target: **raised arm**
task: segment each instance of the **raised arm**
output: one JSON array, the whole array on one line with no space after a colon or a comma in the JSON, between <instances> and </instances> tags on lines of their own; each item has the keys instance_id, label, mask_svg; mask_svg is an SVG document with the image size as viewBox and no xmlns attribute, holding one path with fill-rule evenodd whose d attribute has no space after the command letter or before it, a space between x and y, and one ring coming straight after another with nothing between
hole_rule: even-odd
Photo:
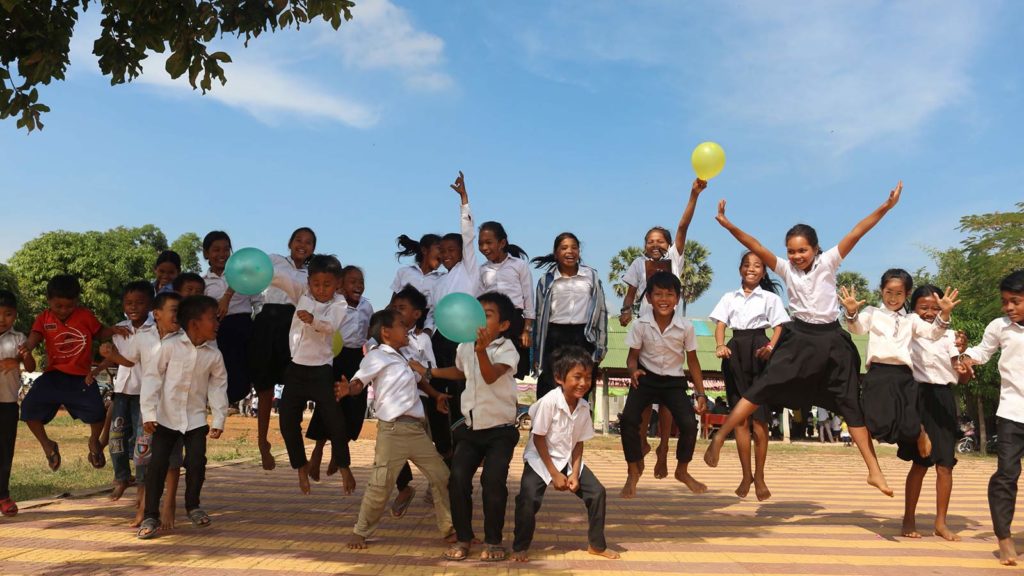
<instances>
[{"instance_id":1,"label":"raised arm","mask_svg":"<svg viewBox=\"0 0 1024 576\"><path fill-rule=\"evenodd\" d=\"M759 257L768 269L775 270L777 262L777 257L768 249L761 244L757 239L743 231L728 220L725 213L726 203L724 199L719 202L716 219L720 225L728 231L745 247Z\"/></svg>"},{"instance_id":2,"label":"raised arm","mask_svg":"<svg viewBox=\"0 0 1024 576\"><path fill-rule=\"evenodd\" d=\"M676 249L679 254L683 255L688 228L692 220L699 195L707 187L707 182L698 178L692 183L689 199L677 227L675 242Z\"/></svg>"},{"instance_id":3,"label":"raised arm","mask_svg":"<svg viewBox=\"0 0 1024 576\"><path fill-rule=\"evenodd\" d=\"M887 212L895 206L899 199L902 189L902 181L900 180L895 188L891 191L887 200L878 208L861 221L839 242L838 246L839 252L841 257L845 258L863 236L877 224Z\"/></svg>"}]
</instances>

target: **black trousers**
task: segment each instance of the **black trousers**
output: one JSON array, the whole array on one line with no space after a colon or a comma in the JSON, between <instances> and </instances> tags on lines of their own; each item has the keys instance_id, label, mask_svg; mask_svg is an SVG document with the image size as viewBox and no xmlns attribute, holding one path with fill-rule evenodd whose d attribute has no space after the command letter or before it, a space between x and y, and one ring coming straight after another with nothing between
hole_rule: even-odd
<instances>
[{"instance_id":1,"label":"black trousers","mask_svg":"<svg viewBox=\"0 0 1024 576\"><path fill-rule=\"evenodd\" d=\"M527 551L532 542L536 526L536 516L541 507L544 494L548 485L533 469L531 465L526 462L521 480L519 493L516 497L515 520L513 551ZM604 551L607 547L604 533L606 512L606 491L604 487L588 467L584 466L579 478L579 489L575 494L584 501L588 514L588 543L596 550ZM569 466L561 471L567 475Z\"/></svg>"},{"instance_id":2,"label":"black trousers","mask_svg":"<svg viewBox=\"0 0 1024 576\"><path fill-rule=\"evenodd\" d=\"M345 424L346 436L349 441L357 440L361 432L365 419L368 401L368 389L364 388L362 392L355 396L346 396L337 401L337 409L341 411ZM338 382L342 376L350 380L355 375L364 356L361 348L343 348L333 361L333 379ZM306 437L313 440L328 440L330 436L327 427L323 421L323 412L317 404L306 431Z\"/></svg>"},{"instance_id":3,"label":"black trousers","mask_svg":"<svg viewBox=\"0 0 1024 576\"><path fill-rule=\"evenodd\" d=\"M313 401L323 413L323 422L327 429L332 445L333 459L339 467L346 468L350 466L350 458L344 418L337 406L334 394L334 379L331 365L313 366L298 365L293 362L286 368L284 376L284 388L279 406L279 423L282 437L285 443L292 468L297 469L308 463L301 427L303 413L309 401Z\"/></svg>"},{"instance_id":4,"label":"black trousers","mask_svg":"<svg viewBox=\"0 0 1024 576\"><path fill-rule=\"evenodd\" d=\"M582 324L549 324L548 324L544 348L541 352L542 356L541 371L537 380L536 399L540 399L557 386L554 377L554 372L552 362L552 357L555 351L566 346L579 346L592 354L595 348L586 338L585 330L586 326ZM592 376L592 384L591 389L588 393L588 399L592 399L598 370L594 369Z\"/></svg>"},{"instance_id":5,"label":"black trousers","mask_svg":"<svg viewBox=\"0 0 1024 576\"><path fill-rule=\"evenodd\" d=\"M148 519L159 519L160 501L163 494L172 451L179 439L183 439L184 448L185 488L185 506L187 513L200 507L200 493L205 480L206 452L206 442L209 426L203 426L183 433L158 424L152 436L151 445L152 456L145 475L146 485L144 516Z\"/></svg>"},{"instance_id":6,"label":"black trousers","mask_svg":"<svg viewBox=\"0 0 1024 576\"><path fill-rule=\"evenodd\" d=\"M448 414L442 414L437 410L436 402L428 397L421 397L431 438L439 455L441 455L449 469L451 468L452 454L452 448L451 433L449 425ZM400 490L404 490L411 482L413 477L410 465L406 462L396 480L396 487Z\"/></svg>"},{"instance_id":7,"label":"black trousers","mask_svg":"<svg viewBox=\"0 0 1024 576\"><path fill-rule=\"evenodd\" d=\"M692 460L697 436L697 427L695 411L686 392L687 386L685 377L662 376L649 372L639 380L639 387L630 389L621 418L621 442L627 463L640 462L643 458L640 426L642 413L646 407L656 403L670 411L680 432L676 449L677 461L687 463Z\"/></svg>"},{"instance_id":8,"label":"black trousers","mask_svg":"<svg viewBox=\"0 0 1024 576\"><path fill-rule=\"evenodd\" d=\"M19 414L19 408L16 402L10 403L0 403L0 500L10 497L9 485L15 448Z\"/></svg>"},{"instance_id":9,"label":"black trousers","mask_svg":"<svg viewBox=\"0 0 1024 576\"><path fill-rule=\"evenodd\" d=\"M998 437L997 450L998 460L996 472L991 477L988 488L988 499L995 535L1000 539L1011 537L1011 524L1013 519L1018 488L1018 482L1021 472L1021 459L1024 455L1024 424L997 416L996 421L996 430Z\"/></svg>"},{"instance_id":10,"label":"black trousers","mask_svg":"<svg viewBox=\"0 0 1024 576\"><path fill-rule=\"evenodd\" d=\"M465 380L448 380L435 377L431 382L432 386L440 392L449 394L451 397L449 401L449 423L455 423L463 417L461 409L461 395L465 388ZM458 343L449 340L437 330L433 335L431 340L437 366L442 368L454 366Z\"/></svg>"},{"instance_id":11,"label":"black trousers","mask_svg":"<svg viewBox=\"0 0 1024 576\"><path fill-rule=\"evenodd\" d=\"M508 497L507 480L508 470L519 436L518 430L512 425L482 430L472 430L461 424L453 432L456 444L449 487L453 523L459 542L471 542L474 537L472 522L473 515L472 482L477 469L483 464L481 479L484 518L485 544L501 545Z\"/></svg>"}]
</instances>

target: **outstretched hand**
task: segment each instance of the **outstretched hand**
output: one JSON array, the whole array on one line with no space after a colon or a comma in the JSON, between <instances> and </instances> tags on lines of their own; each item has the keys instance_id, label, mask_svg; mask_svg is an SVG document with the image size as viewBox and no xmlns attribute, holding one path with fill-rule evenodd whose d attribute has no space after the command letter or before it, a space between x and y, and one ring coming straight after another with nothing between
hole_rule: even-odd
<instances>
[{"instance_id":1,"label":"outstretched hand","mask_svg":"<svg viewBox=\"0 0 1024 576\"><path fill-rule=\"evenodd\" d=\"M727 228L730 224L725 212L726 206L726 201L723 199L719 201L717 214L715 218L718 223L723 226Z\"/></svg>"},{"instance_id":2,"label":"outstretched hand","mask_svg":"<svg viewBox=\"0 0 1024 576\"><path fill-rule=\"evenodd\" d=\"M703 180L699 178L696 178L693 183L691 187L691 195L699 195L707 186L707 181Z\"/></svg>"},{"instance_id":3,"label":"outstretched hand","mask_svg":"<svg viewBox=\"0 0 1024 576\"><path fill-rule=\"evenodd\" d=\"M465 198L467 194L463 172L459 170L459 175L456 179L454 183L449 186L461 196L461 197Z\"/></svg>"},{"instance_id":4,"label":"outstretched hand","mask_svg":"<svg viewBox=\"0 0 1024 576\"><path fill-rule=\"evenodd\" d=\"M938 300L938 305L942 311L943 319L948 321L948 318L951 312L961 302L958 298L959 293L957 289L953 289L947 285L943 297Z\"/></svg>"},{"instance_id":5,"label":"outstretched hand","mask_svg":"<svg viewBox=\"0 0 1024 576\"><path fill-rule=\"evenodd\" d=\"M848 316L855 316L863 305L866 304L866 300L858 300L856 296L856 289L852 286L848 288L844 286L840 286L840 302L846 310Z\"/></svg>"},{"instance_id":6,"label":"outstretched hand","mask_svg":"<svg viewBox=\"0 0 1024 576\"><path fill-rule=\"evenodd\" d=\"M901 179L895 188L891 190L888 198L885 204L886 209L890 209L898 203L903 187Z\"/></svg>"}]
</instances>

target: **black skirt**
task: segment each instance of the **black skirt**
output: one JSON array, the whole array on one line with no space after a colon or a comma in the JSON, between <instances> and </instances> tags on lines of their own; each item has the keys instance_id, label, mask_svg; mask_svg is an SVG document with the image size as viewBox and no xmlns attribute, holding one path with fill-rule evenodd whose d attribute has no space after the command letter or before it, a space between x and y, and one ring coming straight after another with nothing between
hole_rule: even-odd
<instances>
[{"instance_id":1,"label":"black skirt","mask_svg":"<svg viewBox=\"0 0 1024 576\"><path fill-rule=\"evenodd\" d=\"M921 420L918 410L918 387L909 366L874 363L863 378L861 403L867 428L876 440L887 443L908 442L916 442L921 430Z\"/></svg>"},{"instance_id":2,"label":"black skirt","mask_svg":"<svg viewBox=\"0 0 1024 576\"><path fill-rule=\"evenodd\" d=\"M283 382L284 369L290 363L291 357L289 342L290 327L295 311L295 306L288 304L265 304L253 322L249 351L249 366L255 391L272 390L274 385Z\"/></svg>"},{"instance_id":3,"label":"black skirt","mask_svg":"<svg viewBox=\"0 0 1024 576\"><path fill-rule=\"evenodd\" d=\"M755 352L770 342L763 329L751 329L749 330L733 330L731 339L726 345L731 352L731 357L722 359L721 369L724 376L727 396L730 407L734 408L739 401L752 385L755 377L763 371L767 362L757 358ZM754 420L768 424L771 420L771 412L768 405L760 405L753 415Z\"/></svg>"},{"instance_id":4,"label":"black skirt","mask_svg":"<svg viewBox=\"0 0 1024 576\"><path fill-rule=\"evenodd\" d=\"M523 315L523 310L517 308L510 323L509 334L514 345L519 354L519 362L516 368L515 379L522 380L529 374L531 365L530 348L522 346L522 336L525 326L525 319Z\"/></svg>"},{"instance_id":5,"label":"black skirt","mask_svg":"<svg viewBox=\"0 0 1024 576\"><path fill-rule=\"evenodd\" d=\"M243 399L251 393L252 385L249 369L249 347L252 334L252 318L248 313L229 314L221 320L217 334L217 345L223 357L228 380L227 394L229 403L234 404Z\"/></svg>"},{"instance_id":6,"label":"black skirt","mask_svg":"<svg viewBox=\"0 0 1024 576\"><path fill-rule=\"evenodd\" d=\"M456 422L462 418L461 405L461 395L465 388L465 380L450 380L434 377L431 381L431 385L440 392L449 394L449 416L450 422ZM435 331L431 339L435 359L439 368L454 367L457 349L459 344L446 338L440 331Z\"/></svg>"},{"instance_id":7,"label":"black skirt","mask_svg":"<svg viewBox=\"0 0 1024 576\"><path fill-rule=\"evenodd\" d=\"M836 322L825 324L811 324L795 319L785 325L779 341L763 372L754 379L754 383L743 396L757 405L782 406L796 409L813 405L822 407L841 414L851 428L865 426L859 400L859 376L860 356L849 334Z\"/></svg>"},{"instance_id":8,"label":"black skirt","mask_svg":"<svg viewBox=\"0 0 1024 576\"><path fill-rule=\"evenodd\" d=\"M952 386L926 383L918 383L918 408L922 423L932 443L932 451L929 458L920 457L916 442L899 442L898 456L902 459L927 468L934 465L951 468L957 464L955 446L960 434L957 416L957 403Z\"/></svg>"},{"instance_id":9,"label":"black skirt","mask_svg":"<svg viewBox=\"0 0 1024 576\"><path fill-rule=\"evenodd\" d=\"M555 382L552 361L553 353L562 347L573 346L579 346L592 355L595 348L586 338L586 324L548 324L544 348L542 352L543 361L541 366L542 371L538 376L537 382L536 399L540 399L557 386ZM592 396L597 370L593 370L591 390L588 394L588 400Z\"/></svg>"}]
</instances>

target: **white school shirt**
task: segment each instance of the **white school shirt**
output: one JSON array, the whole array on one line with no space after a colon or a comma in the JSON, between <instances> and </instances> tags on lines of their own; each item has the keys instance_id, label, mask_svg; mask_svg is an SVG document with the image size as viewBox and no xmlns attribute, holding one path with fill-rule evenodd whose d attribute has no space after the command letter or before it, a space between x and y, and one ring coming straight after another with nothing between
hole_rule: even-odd
<instances>
[{"instance_id":1,"label":"white school shirt","mask_svg":"<svg viewBox=\"0 0 1024 576\"><path fill-rule=\"evenodd\" d=\"M728 327L734 330L740 330L759 329L778 326L791 320L780 297L774 293L757 286L749 295L745 294L743 288L724 294L709 316L711 320L724 323Z\"/></svg>"},{"instance_id":2,"label":"white school shirt","mask_svg":"<svg viewBox=\"0 0 1024 576\"><path fill-rule=\"evenodd\" d=\"M568 474L572 474L571 463L572 452L576 444L594 437L594 426L591 416L589 403L584 399L580 399L574 411L570 409L561 388L555 388L530 407L532 427L528 442L524 451L524 461L548 484L553 479L536 449L535 435L544 435L549 454L556 469L562 471L568 464L569 468ZM581 472L584 465L581 459Z\"/></svg>"},{"instance_id":3,"label":"white school shirt","mask_svg":"<svg viewBox=\"0 0 1024 576\"><path fill-rule=\"evenodd\" d=\"M623 277L623 282L636 288L636 298L640 300L640 304L639 315L643 314L651 309L651 305L644 296L647 284L646 266L647 256L642 256L635 259L630 265ZM675 243L672 243L663 259L669 260L671 264L671 271L677 277L681 275L685 259L684 255L679 253Z\"/></svg>"},{"instance_id":4,"label":"white school shirt","mask_svg":"<svg viewBox=\"0 0 1024 576\"><path fill-rule=\"evenodd\" d=\"M915 313L908 314L902 309L895 311L867 306L853 319L847 319L847 329L854 334L869 334L867 350L866 364L870 367L873 363L913 367L911 355L911 342L916 339L939 340L947 330L948 324L940 323L938 317L934 323L926 322Z\"/></svg>"},{"instance_id":5,"label":"white school shirt","mask_svg":"<svg viewBox=\"0 0 1024 576\"><path fill-rule=\"evenodd\" d=\"M207 425L207 406L212 414L211 428L223 430L228 411L227 386L227 374L221 352L206 342L196 347L185 332L179 332L162 340L156 361L145 364L140 405L143 422L155 421L165 427L184 433Z\"/></svg>"},{"instance_id":6,"label":"white school shirt","mask_svg":"<svg viewBox=\"0 0 1024 576\"><path fill-rule=\"evenodd\" d=\"M122 394L137 395L141 394L142 374L142 368L130 367L118 365L113 384L114 393ZM112 342L120 354L125 357L131 347L131 340L140 332L151 328L155 329L153 317L149 314L143 324L137 330L129 319L121 321L115 326L127 328L132 335L128 337L121 336L115 334L112 338Z\"/></svg>"},{"instance_id":7,"label":"white school shirt","mask_svg":"<svg viewBox=\"0 0 1024 576\"><path fill-rule=\"evenodd\" d=\"M955 384L958 380L958 376L953 366L953 360L960 355L955 343L955 331L947 330L943 336L936 340L917 338L911 340L910 349L914 379L918 382L939 385Z\"/></svg>"},{"instance_id":8,"label":"white school shirt","mask_svg":"<svg viewBox=\"0 0 1024 576\"><path fill-rule=\"evenodd\" d=\"M310 293L307 284L297 282L289 275L275 270L272 285L284 291L296 306L289 332L289 345L293 363L305 366L320 366L333 364L333 335L340 330L347 312L347 303L341 295L334 293L328 302L320 302L314 299ZM312 323L308 324L299 319L298 313L302 311L309 312L313 317Z\"/></svg>"},{"instance_id":9,"label":"white school shirt","mask_svg":"<svg viewBox=\"0 0 1024 576\"><path fill-rule=\"evenodd\" d=\"M839 304L836 289L836 272L843 259L837 246L816 256L810 270L806 272L799 270L792 265L786 257L778 257L774 271L781 277L787 289L792 317L811 324L825 324L837 321L839 314Z\"/></svg>"},{"instance_id":10,"label":"white school shirt","mask_svg":"<svg viewBox=\"0 0 1024 576\"><path fill-rule=\"evenodd\" d=\"M696 336L692 324L682 316L674 313L671 322L663 333L658 326L652 311L648 311L630 326L625 342L630 349L639 349L639 363L646 370L662 376L685 377L686 352L696 351Z\"/></svg>"},{"instance_id":11,"label":"white school shirt","mask_svg":"<svg viewBox=\"0 0 1024 576\"><path fill-rule=\"evenodd\" d=\"M965 354L980 363L986 363L996 351L1001 349L1002 353L998 365L1001 377L1000 400L996 416L1024 424L1024 328L1021 324L1012 322L1005 316L988 323L980 344L966 349Z\"/></svg>"},{"instance_id":12,"label":"white school shirt","mask_svg":"<svg viewBox=\"0 0 1024 576\"><path fill-rule=\"evenodd\" d=\"M432 346L432 342L429 336L426 332L416 334L415 329L408 331L408 344L400 350L401 354L409 361L416 360L421 366L437 368L437 365ZM423 397L430 397L426 392L419 390L418 394ZM416 380L418 383L421 379L419 374L416 374Z\"/></svg>"},{"instance_id":13,"label":"white school shirt","mask_svg":"<svg viewBox=\"0 0 1024 576\"><path fill-rule=\"evenodd\" d=\"M500 378L491 384L487 384L482 376L473 342L459 344L456 353L455 366L465 374L466 386L461 398L461 407L468 427L474 430L481 430L514 424L516 419L518 398L516 381L514 376L519 360L519 354L511 340L500 336L488 345L486 352L491 363L504 365L510 367Z\"/></svg>"},{"instance_id":14,"label":"white school shirt","mask_svg":"<svg viewBox=\"0 0 1024 576\"><path fill-rule=\"evenodd\" d=\"M8 371L0 371L0 403L17 403L21 384L21 372L20 368ZM9 359L14 358L21 362L21 358L17 349L26 342L26 336L12 328L0 334L0 359Z\"/></svg>"},{"instance_id":15,"label":"white school shirt","mask_svg":"<svg viewBox=\"0 0 1024 576\"><path fill-rule=\"evenodd\" d=\"M434 270L425 275L418 264L413 264L399 268L391 285L391 289L392 293L396 293L402 290L406 285L410 285L424 295L429 303L435 285L446 273L439 268Z\"/></svg>"},{"instance_id":16,"label":"white school shirt","mask_svg":"<svg viewBox=\"0 0 1024 576\"><path fill-rule=\"evenodd\" d=\"M244 295L236 292L230 299L227 314L246 314L251 315L255 307L263 303L263 295ZM203 277L205 282L205 295L209 296L219 301L223 296L229 287L225 278L209 270Z\"/></svg>"},{"instance_id":17,"label":"white school shirt","mask_svg":"<svg viewBox=\"0 0 1024 576\"><path fill-rule=\"evenodd\" d=\"M287 274L294 280L299 283L304 284L308 284L308 271L305 267L297 268L291 258L276 254L271 254L270 257L275 273L279 272ZM292 300L287 293L277 287L270 285L263 293L263 298L264 304L277 304L282 305L293 304Z\"/></svg>"},{"instance_id":18,"label":"white school shirt","mask_svg":"<svg viewBox=\"0 0 1024 576\"><path fill-rule=\"evenodd\" d=\"M358 380L365 385L374 385L373 407L378 420L391 422L400 417L405 416L421 419L425 418L423 406L419 399L416 373L410 368L407 358L387 344L381 344L372 348L363 359L358 370L351 380Z\"/></svg>"},{"instance_id":19,"label":"white school shirt","mask_svg":"<svg viewBox=\"0 0 1024 576\"><path fill-rule=\"evenodd\" d=\"M499 263L495 263L488 260L480 266L480 294L493 291L509 296L516 309L523 309L524 319L534 319L535 313L532 274L527 261L507 254L505 259Z\"/></svg>"},{"instance_id":20,"label":"white school shirt","mask_svg":"<svg viewBox=\"0 0 1024 576\"><path fill-rule=\"evenodd\" d=\"M434 311L438 302L449 294L458 292L469 294L475 297L480 294L479 280L480 276L476 261L475 228L469 204L460 205L460 229L462 240L462 260L458 263L435 283L428 301L428 314L425 327L432 330L435 326Z\"/></svg>"},{"instance_id":21,"label":"white school shirt","mask_svg":"<svg viewBox=\"0 0 1024 576\"><path fill-rule=\"evenodd\" d=\"M587 324L590 319L589 309L593 287L596 280L596 272L591 268L579 264L576 274L569 276L564 275L555 267L554 276L550 289L551 293L551 307L549 322L553 324L571 325Z\"/></svg>"},{"instance_id":22,"label":"white school shirt","mask_svg":"<svg viewBox=\"0 0 1024 576\"><path fill-rule=\"evenodd\" d=\"M354 307L346 301L346 308L347 312L341 326L340 332L344 347L357 349L362 347L367 341L370 321L374 311L370 302L365 297L361 297Z\"/></svg>"}]
</instances>

